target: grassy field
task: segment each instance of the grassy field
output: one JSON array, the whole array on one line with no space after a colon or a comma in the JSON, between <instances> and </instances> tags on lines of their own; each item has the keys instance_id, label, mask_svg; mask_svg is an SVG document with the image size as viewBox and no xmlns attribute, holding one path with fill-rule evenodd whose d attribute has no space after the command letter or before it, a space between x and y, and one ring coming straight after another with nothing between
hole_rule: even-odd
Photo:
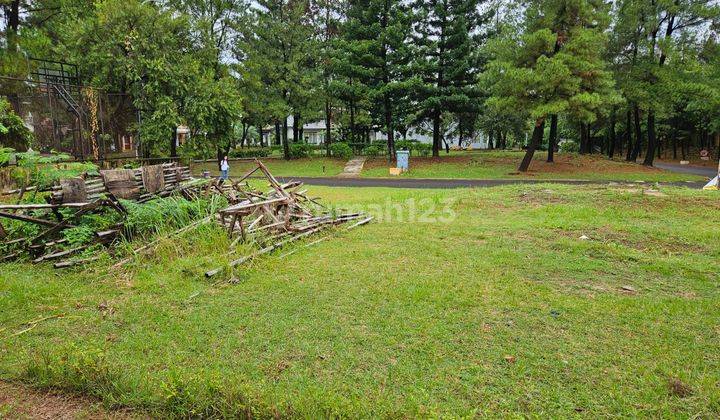
<instances>
[{"instance_id":1,"label":"grassy field","mask_svg":"<svg viewBox=\"0 0 720 420\"><path fill-rule=\"evenodd\" d=\"M102 261L85 271L54 271L46 265L0 264L0 378L99 397L108 407L131 407L162 416L224 415L373 417L510 416L571 417L629 416L717 418L720 414L720 255L717 193L669 188L650 194L625 187L580 187L537 185L471 190L421 190L312 188L312 192L339 206L369 209L379 220L281 259L276 253L234 272L234 283L210 282L201 273L230 258L223 233L211 228L162 244L157 253L122 270L109 270Z\"/></svg>"},{"instance_id":2,"label":"grassy field","mask_svg":"<svg viewBox=\"0 0 720 420\"><path fill-rule=\"evenodd\" d=\"M664 182L705 180L706 178L695 175L675 173L659 169L645 167L638 164L631 164L618 160L611 160L599 155L588 156L565 154L556 154L555 163L549 164L545 161L547 156L545 152L537 152L527 174L517 173L517 168L525 152L518 151L480 151L476 152L453 152L449 155L442 154L439 158L410 157L410 170L401 177L418 178L454 178L477 179L576 179L599 180ZM379 158L367 162L362 173L363 177L388 177L388 163L386 159Z\"/></svg>"},{"instance_id":3,"label":"grassy field","mask_svg":"<svg viewBox=\"0 0 720 420\"><path fill-rule=\"evenodd\" d=\"M335 176L341 173L345 165L346 160L319 157L286 161L282 159L261 159L263 162L275 176L308 176L310 177ZM230 177L239 177L245 174L253 165L253 161L230 161ZM208 169L214 177L220 174L216 163L204 163L202 164L195 164L192 169L194 174L200 174L203 170Z\"/></svg>"}]
</instances>

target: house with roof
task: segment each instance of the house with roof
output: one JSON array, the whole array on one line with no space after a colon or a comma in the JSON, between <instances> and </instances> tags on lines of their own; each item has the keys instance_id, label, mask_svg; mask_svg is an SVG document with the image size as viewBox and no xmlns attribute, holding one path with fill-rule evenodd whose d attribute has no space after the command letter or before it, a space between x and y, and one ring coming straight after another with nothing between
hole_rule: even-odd
<instances>
[{"instance_id":1,"label":"house with roof","mask_svg":"<svg viewBox=\"0 0 720 420\"><path fill-rule=\"evenodd\" d=\"M317 145L325 144L326 126L324 119L319 121L305 123L302 130L303 142L308 144ZM410 128L405 138L415 140L421 143L432 144L432 135L431 129L422 124ZM487 134L478 131L473 138L463 144L463 147L469 147L473 149L486 149L488 146L488 139ZM263 128L262 133L264 144L270 144L275 134L275 127L271 125ZM387 135L379 130L373 130L369 132L370 141L378 141L387 140ZM287 139L293 139L293 128L294 118L292 115L288 117L287 130ZM458 145L458 137L453 135L446 137L446 141L452 146ZM397 142L403 137L397 132L395 138ZM330 128L336 128L333 123Z\"/></svg>"}]
</instances>

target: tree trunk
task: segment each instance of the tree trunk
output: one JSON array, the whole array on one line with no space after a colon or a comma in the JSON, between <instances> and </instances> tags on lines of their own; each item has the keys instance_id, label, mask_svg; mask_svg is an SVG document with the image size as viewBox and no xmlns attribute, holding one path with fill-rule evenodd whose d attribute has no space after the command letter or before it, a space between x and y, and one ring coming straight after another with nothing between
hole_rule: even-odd
<instances>
[{"instance_id":1,"label":"tree trunk","mask_svg":"<svg viewBox=\"0 0 720 420\"><path fill-rule=\"evenodd\" d=\"M493 145L493 143L494 131L490 131L488 134L488 149L491 150L494 148Z\"/></svg>"},{"instance_id":2,"label":"tree trunk","mask_svg":"<svg viewBox=\"0 0 720 420\"><path fill-rule=\"evenodd\" d=\"M433 134L432 157L439 157L439 151L441 146L440 141L441 143L440 137L441 115L439 109L435 109L433 113Z\"/></svg>"},{"instance_id":3,"label":"tree trunk","mask_svg":"<svg viewBox=\"0 0 720 420\"><path fill-rule=\"evenodd\" d=\"M275 145L279 145L282 144L281 127L280 121L276 121L275 124Z\"/></svg>"},{"instance_id":4,"label":"tree trunk","mask_svg":"<svg viewBox=\"0 0 720 420\"><path fill-rule=\"evenodd\" d=\"M626 130L625 134L626 140L626 156L625 161L631 161L631 156L633 147L632 130L632 111L628 108L626 115Z\"/></svg>"},{"instance_id":5,"label":"tree trunk","mask_svg":"<svg viewBox=\"0 0 720 420\"><path fill-rule=\"evenodd\" d=\"M242 149L245 145L245 144L248 139L249 127L251 126L247 123L243 123L242 136L240 140L240 145Z\"/></svg>"},{"instance_id":6,"label":"tree trunk","mask_svg":"<svg viewBox=\"0 0 720 420\"><path fill-rule=\"evenodd\" d=\"M292 125L293 135L292 140L293 138L293 143L298 143L299 141L298 137L299 135L299 130L298 126L299 122L299 115L297 114L293 114L293 121Z\"/></svg>"},{"instance_id":7,"label":"tree trunk","mask_svg":"<svg viewBox=\"0 0 720 420\"><path fill-rule=\"evenodd\" d=\"M551 119L549 138L548 151L547 158L547 162L551 163L554 162L554 150L556 146L557 142L557 130L558 118L556 114L552 114Z\"/></svg>"},{"instance_id":8,"label":"tree trunk","mask_svg":"<svg viewBox=\"0 0 720 420\"><path fill-rule=\"evenodd\" d=\"M616 116L614 108L611 114L610 120L609 135L608 156L611 160L614 157L616 144L616 133L615 129L616 121Z\"/></svg>"},{"instance_id":9,"label":"tree trunk","mask_svg":"<svg viewBox=\"0 0 720 420\"><path fill-rule=\"evenodd\" d=\"M529 144L525 155L518 169L519 172L527 172L535 152L537 148L541 145L543 136L544 128L544 118L540 118L536 120L535 125L530 144Z\"/></svg>"},{"instance_id":10,"label":"tree trunk","mask_svg":"<svg viewBox=\"0 0 720 420\"><path fill-rule=\"evenodd\" d=\"M20 12L19 8L20 4L20 0L13 0L9 3L9 7L4 5L7 20L6 37L8 51L12 53L17 52L17 35L19 27L20 17Z\"/></svg>"},{"instance_id":11,"label":"tree trunk","mask_svg":"<svg viewBox=\"0 0 720 420\"><path fill-rule=\"evenodd\" d=\"M297 122L298 129L298 133L297 137L299 143L303 143L305 142L304 135L304 124L302 120L302 115L298 113L298 124Z\"/></svg>"},{"instance_id":12,"label":"tree trunk","mask_svg":"<svg viewBox=\"0 0 720 420\"><path fill-rule=\"evenodd\" d=\"M630 161L636 162L640 152L642 141L642 136L640 116L640 112L639 108L636 104L633 111L634 115L635 143L630 156Z\"/></svg>"},{"instance_id":13,"label":"tree trunk","mask_svg":"<svg viewBox=\"0 0 720 420\"><path fill-rule=\"evenodd\" d=\"M673 156L673 160L677 160L677 129L673 127L672 132L672 140Z\"/></svg>"},{"instance_id":14,"label":"tree trunk","mask_svg":"<svg viewBox=\"0 0 720 420\"><path fill-rule=\"evenodd\" d=\"M283 142L284 158L287 160L291 159L290 158L289 146L288 139L287 130L288 132L288 125L287 118L289 117L284 117L283 122L283 129L282 138Z\"/></svg>"},{"instance_id":15,"label":"tree trunk","mask_svg":"<svg viewBox=\"0 0 720 420\"><path fill-rule=\"evenodd\" d=\"M354 101L351 101L350 108L350 143L354 143L355 141L355 134L356 130L355 123L355 118Z\"/></svg>"},{"instance_id":16,"label":"tree trunk","mask_svg":"<svg viewBox=\"0 0 720 420\"><path fill-rule=\"evenodd\" d=\"M330 146L332 142L331 123L332 111L329 98L327 98L325 105L325 113L326 133L325 137L326 155L329 158L331 154L330 150Z\"/></svg>"},{"instance_id":17,"label":"tree trunk","mask_svg":"<svg viewBox=\"0 0 720 420\"><path fill-rule=\"evenodd\" d=\"M657 140L655 130L655 117L654 110L650 109L649 108L647 118L647 125L648 139L647 152L643 161L643 165L648 166L653 166L654 159L656 154Z\"/></svg>"},{"instance_id":18,"label":"tree trunk","mask_svg":"<svg viewBox=\"0 0 720 420\"><path fill-rule=\"evenodd\" d=\"M173 133L170 145L170 157L172 158L176 158L177 156L177 126L176 124L173 130Z\"/></svg>"},{"instance_id":19,"label":"tree trunk","mask_svg":"<svg viewBox=\"0 0 720 420\"><path fill-rule=\"evenodd\" d=\"M580 153L583 154L587 153L588 141L588 134L587 125L584 123L580 123Z\"/></svg>"},{"instance_id":20,"label":"tree trunk","mask_svg":"<svg viewBox=\"0 0 720 420\"><path fill-rule=\"evenodd\" d=\"M395 159L396 155L395 147L394 130L395 132L392 122L392 111L391 107L389 94L385 93L383 98L384 114L385 129L387 134L388 154L389 154L388 158L391 160Z\"/></svg>"}]
</instances>

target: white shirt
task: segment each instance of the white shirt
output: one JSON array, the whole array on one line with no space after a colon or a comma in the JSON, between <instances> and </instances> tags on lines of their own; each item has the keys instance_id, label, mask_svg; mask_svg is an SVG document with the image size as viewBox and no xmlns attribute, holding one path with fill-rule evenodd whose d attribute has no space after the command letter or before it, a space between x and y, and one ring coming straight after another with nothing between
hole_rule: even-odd
<instances>
[{"instance_id":1,"label":"white shirt","mask_svg":"<svg viewBox=\"0 0 720 420\"><path fill-rule=\"evenodd\" d=\"M223 160L221 164L221 170L223 170L224 171L229 169L229 165L227 161L228 160Z\"/></svg>"}]
</instances>

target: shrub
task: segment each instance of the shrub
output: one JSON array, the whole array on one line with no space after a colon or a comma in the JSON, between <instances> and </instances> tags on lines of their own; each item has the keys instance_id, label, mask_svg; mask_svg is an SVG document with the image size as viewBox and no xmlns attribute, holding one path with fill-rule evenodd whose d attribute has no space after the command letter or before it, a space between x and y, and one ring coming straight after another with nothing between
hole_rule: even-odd
<instances>
[{"instance_id":1,"label":"shrub","mask_svg":"<svg viewBox=\"0 0 720 420\"><path fill-rule=\"evenodd\" d=\"M370 157L377 157L380 153L380 148L376 146L372 145L366 147L362 150L363 154Z\"/></svg>"},{"instance_id":2,"label":"shrub","mask_svg":"<svg viewBox=\"0 0 720 420\"><path fill-rule=\"evenodd\" d=\"M426 157L430 155L432 151L432 147L430 144L418 143L414 145L412 150L416 152L417 155Z\"/></svg>"},{"instance_id":3,"label":"shrub","mask_svg":"<svg viewBox=\"0 0 720 420\"><path fill-rule=\"evenodd\" d=\"M19 186L36 185L40 187L50 186L62 178L67 178L77 176L83 173L97 174L98 167L94 164L89 162L67 162L71 156L64 154L60 154L42 155L35 151L27 151L29 152L15 154L19 165L13 169L12 177Z\"/></svg>"},{"instance_id":4,"label":"shrub","mask_svg":"<svg viewBox=\"0 0 720 420\"><path fill-rule=\"evenodd\" d=\"M290 159L296 159L308 157L311 149L309 145L302 143L293 143L289 145Z\"/></svg>"},{"instance_id":5,"label":"shrub","mask_svg":"<svg viewBox=\"0 0 720 420\"><path fill-rule=\"evenodd\" d=\"M0 98L0 145L7 146L19 150L26 150L33 139L33 134L25 125L21 117L16 114L8 101L4 98Z\"/></svg>"},{"instance_id":6,"label":"shrub","mask_svg":"<svg viewBox=\"0 0 720 420\"><path fill-rule=\"evenodd\" d=\"M563 153L578 153L579 151L579 144L573 141L564 141L559 144L559 151Z\"/></svg>"},{"instance_id":7,"label":"shrub","mask_svg":"<svg viewBox=\"0 0 720 420\"><path fill-rule=\"evenodd\" d=\"M262 158L267 157L271 154L271 150L267 148L256 148L252 149L233 149L229 151L228 156L231 158Z\"/></svg>"},{"instance_id":8,"label":"shrub","mask_svg":"<svg viewBox=\"0 0 720 420\"><path fill-rule=\"evenodd\" d=\"M353 153L351 147L346 143L339 142L331 144L330 148L332 156L338 158L347 159L351 158Z\"/></svg>"}]
</instances>

